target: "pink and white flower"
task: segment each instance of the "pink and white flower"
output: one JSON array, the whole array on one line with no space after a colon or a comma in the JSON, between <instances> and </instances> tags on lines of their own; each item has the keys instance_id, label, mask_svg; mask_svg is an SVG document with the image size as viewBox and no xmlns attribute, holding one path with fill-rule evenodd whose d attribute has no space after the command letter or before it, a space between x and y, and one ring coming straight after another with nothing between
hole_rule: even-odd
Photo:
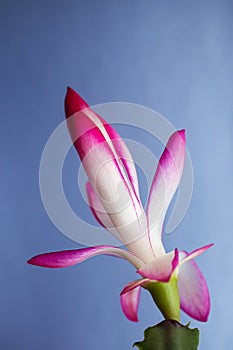
<instances>
[{"instance_id":1,"label":"pink and white flower","mask_svg":"<svg viewBox=\"0 0 233 350\"><path fill-rule=\"evenodd\" d=\"M125 143L114 129L101 117L94 113L84 100L72 89L68 88L65 103L65 109L68 126L74 145L79 155L89 180L86 187L89 205L95 217L100 224L120 239L127 249L123 249L112 246L101 246L41 254L29 259L29 264L51 268L57 268L75 265L96 255L104 254L118 257L128 260L136 269L141 278L127 284L121 293L121 305L126 317L132 321L139 321L137 316L140 292L142 287L149 291L163 314L165 318L175 319L179 320L179 314L180 308L190 316L200 321L207 321L210 309L210 300L207 286L203 276L193 259L207 250L212 244L207 245L190 253L176 249L166 254L161 240L164 220L167 210L180 182L184 164L186 148L185 130L176 131L172 134L160 159L153 180L146 210L142 207L136 170L132 157Z\"/></svg>"}]
</instances>

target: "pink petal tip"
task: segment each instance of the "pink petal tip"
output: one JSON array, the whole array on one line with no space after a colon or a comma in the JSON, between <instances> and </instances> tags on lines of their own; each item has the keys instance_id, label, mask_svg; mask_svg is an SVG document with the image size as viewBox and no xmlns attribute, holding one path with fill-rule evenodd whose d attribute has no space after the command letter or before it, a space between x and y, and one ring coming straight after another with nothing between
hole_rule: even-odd
<instances>
[{"instance_id":1,"label":"pink petal tip","mask_svg":"<svg viewBox=\"0 0 233 350\"><path fill-rule=\"evenodd\" d=\"M70 117L72 115L77 112L78 112L83 109L89 107L88 105L76 91L69 87L67 87L67 92L65 98L65 112L66 118Z\"/></svg>"}]
</instances>

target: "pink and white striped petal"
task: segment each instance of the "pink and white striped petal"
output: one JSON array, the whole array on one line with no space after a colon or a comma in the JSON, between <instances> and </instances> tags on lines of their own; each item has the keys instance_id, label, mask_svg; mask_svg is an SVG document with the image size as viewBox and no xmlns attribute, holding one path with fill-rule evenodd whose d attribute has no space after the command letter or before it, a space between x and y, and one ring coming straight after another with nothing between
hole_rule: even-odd
<instances>
[{"instance_id":1,"label":"pink and white striped petal","mask_svg":"<svg viewBox=\"0 0 233 350\"><path fill-rule=\"evenodd\" d=\"M179 253L178 249L175 249L175 250L162 256L157 257L151 262L145 265L137 271L137 272L145 278L150 278L148 279L153 280L163 282L168 282L170 279L172 274L175 270L179 264Z\"/></svg>"},{"instance_id":2,"label":"pink and white striped petal","mask_svg":"<svg viewBox=\"0 0 233 350\"><path fill-rule=\"evenodd\" d=\"M178 283L180 298L181 305L181 309L190 316L198 321L207 322L210 309L210 299L207 285L205 279L200 270L196 264L193 260L186 261L186 263L182 264L179 268L179 274ZM185 252L180 252L180 258L184 260L189 254Z\"/></svg>"},{"instance_id":3,"label":"pink and white striped petal","mask_svg":"<svg viewBox=\"0 0 233 350\"><path fill-rule=\"evenodd\" d=\"M73 140L77 139L74 143L82 161L82 164L86 172L93 189L97 195L113 223L118 232L122 232L121 227L127 226L131 223L134 230L123 229L123 238L125 242L130 242L143 235L139 222L139 217L142 213L142 209L133 192L128 185L123 173L113 152L101 131L86 115L81 112L70 117L69 122L71 119L70 131ZM132 236L133 231L136 236ZM128 236L129 231L132 235Z\"/></svg>"},{"instance_id":4,"label":"pink and white striped petal","mask_svg":"<svg viewBox=\"0 0 233 350\"><path fill-rule=\"evenodd\" d=\"M73 250L69 250L54 252L46 253L34 256L28 262L29 264L43 267L52 268L59 268L71 266L78 264L92 257L99 255L108 255L117 257L125 259L129 261L133 265L137 268L142 265L142 261L137 257L132 254L131 253L119 248L110 246L95 246L97 247L86 248Z\"/></svg>"},{"instance_id":5,"label":"pink and white striped petal","mask_svg":"<svg viewBox=\"0 0 233 350\"><path fill-rule=\"evenodd\" d=\"M99 128L103 135L106 141L117 159L122 161L124 169L126 173L135 194L135 195L140 203L140 198L138 182L137 174L135 166L130 152L124 141L112 126L106 122L103 118L96 114L81 97L72 89L68 86L65 101L65 107L66 117L68 118L72 115L78 112L83 111L94 124ZM119 166L121 167L120 161Z\"/></svg>"},{"instance_id":6,"label":"pink and white striped petal","mask_svg":"<svg viewBox=\"0 0 233 350\"><path fill-rule=\"evenodd\" d=\"M77 139L78 134L81 130L80 128L81 124L77 124L79 119L84 116L88 120L92 123L94 127L97 127L102 134L105 140L110 148L114 154L115 158L119 158L111 141L111 139L104 125L108 125L106 121L95 113L87 103L83 100L81 96L68 86L67 93L65 99L65 110L66 116L68 123L68 127L70 131L73 142ZM75 135L76 139L74 138L72 134L74 130L77 131ZM71 115L72 117L76 114L76 118L74 118L74 122L71 123L72 120ZM82 134L86 131L82 130ZM78 148L77 150L80 155Z\"/></svg>"},{"instance_id":7,"label":"pink and white striped petal","mask_svg":"<svg viewBox=\"0 0 233 350\"><path fill-rule=\"evenodd\" d=\"M156 255L164 255L164 250L161 244L161 237L164 219L168 208L179 184L181 178L184 165L186 147L185 134L185 130L180 130L173 133L169 139L165 149L159 161L152 184L149 196L147 210L147 214L149 229L150 240L153 248Z\"/></svg>"},{"instance_id":8,"label":"pink and white striped petal","mask_svg":"<svg viewBox=\"0 0 233 350\"><path fill-rule=\"evenodd\" d=\"M68 127L73 141L81 160L95 147L104 143L104 147L105 151L108 150L112 156L113 161L125 183L129 189L129 191L133 190L134 196L132 196L132 200L137 200L141 210L142 206L139 199L139 192L137 174L132 157L125 143L118 134L102 117L98 116L76 92L72 89L68 87L65 102L65 107ZM104 157L101 164L109 161L109 157ZM92 134L92 137L88 137L90 133ZM70 115L71 111L74 114Z\"/></svg>"},{"instance_id":9,"label":"pink and white striped petal","mask_svg":"<svg viewBox=\"0 0 233 350\"><path fill-rule=\"evenodd\" d=\"M140 296L141 286L149 282L149 279L141 279L128 283L122 291L120 295L121 306L123 311L125 315L129 320L134 322L138 322L138 308Z\"/></svg>"},{"instance_id":10,"label":"pink and white striped petal","mask_svg":"<svg viewBox=\"0 0 233 350\"><path fill-rule=\"evenodd\" d=\"M154 257L147 234L147 226L145 214L141 204L136 196L123 167L118 159L120 159L108 134L100 118L89 108L85 108L67 119L68 126L73 141L82 161L83 165L93 189L97 195L115 227L119 233L124 244L135 254L139 256L146 262L151 261ZM69 97L70 91L68 91L66 99L66 106L69 105ZM66 107L66 110L72 111L75 109Z\"/></svg>"}]
</instances>

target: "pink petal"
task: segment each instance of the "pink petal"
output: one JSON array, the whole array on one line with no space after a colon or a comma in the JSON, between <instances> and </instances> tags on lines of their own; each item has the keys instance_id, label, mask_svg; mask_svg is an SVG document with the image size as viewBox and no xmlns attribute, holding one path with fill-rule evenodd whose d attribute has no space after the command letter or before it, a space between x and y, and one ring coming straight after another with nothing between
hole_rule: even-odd
<instances>
[{"instance_id":1,"label":"pink petal","mask_svg":"<svg viewBox=\"0 0 233 350\"><path fill-rule=\"evenodd\" d=\"M149 279L163 282L167 282L169 281L172 274L178 265L179 263L179 253L178 249L174 249L176 250L164 255L156 257L151 263L146 264L136 272L140 274L144 277Z\"/></svg>"},{"instance_id":2,"label":"pink petal","mask_svg":"<svg viewBox=\"0 0 233 350\"><path fill-rule=\"evenodd\" d=\"M87 155L98 142L96 139L93 146L93 139L98 138L99 143L106 142L109 148L113 154L113 158L116 162L126 183L130 180L130 186L131 184L140 205L137 174L132 157L126 145L119 135L102 117L98 116L76 92L72 89L68 88L65 100L65 108L68 125L75 146L82 160ZM87 134L93 130L91 129L95 129L92 134L92 140L88 141ZM86 142L79 144L78 139L85 134L84 138Z\"/></svg>"},{"instance_id":3,"label":"pink petal","mask_svg":"<svg viewBox=\"0 0 233 350\"><path fill-rule=\"evenodd\" d=\"M180 264L178 265L182 265L182 264L187 262L195 258L200 255L213 246L213 243L209 244L197 249L190 253L187 253L185 257L184 255L182 260L180 260Z\"/></svg>"},{"instance_id":4,"label":"pink petal","mask_svg":"<svg viewBox=\"0 0 233 350\"><path fill-rule=\"evenodd\" d=\"M73 141L82 161L82 164L86 172L92 187L98 196L105 210L109 215L115 227L120 231L120 228L128 224L128 222L132 222L137 235L142 235L141 229L138 224L138 218L142 210L137 200L129 187L116 157L101 131L85 113L79 112L76 116L76 114L69 118L68 122L70 131ZM130 240L134 240L133 236ZM129 241L128 237L125 239Z\"/></svg>"},{"instance_id":5,"label":"pink petal","mask_svg":"<svg viewBox=\"0 0 233 350\"><path fill-rule=\"evenodd\" d=\"M178 281L179 290L181 305L181 309L194 319L205 322L207 321L210 309L210 299L207 285L204 277L194 261L190 260L180 266L179 271L179 276ZM189 254L185 252L180 252L180 257L185 259Z\"/></svg>"},{"instance_id":6,"label":"pink petal","mask_svg":"<svg viewBox=\"0 0 233 350\"><path fill-rule=\"evenodd\" d=\"M95 174L95 179L98 175L98 172L104 173L104 167L113 172L108 172L106 186L112 183L112 177L115 177L117 172L118 177L120 177L120 181L124 183L127 188L133 202L137 200L138 203L134 204L136 210L138 205L141 213L141 204L137 197L137 196L131 194L131 183L129 187L128 178L133 179L135 184L138 186L137 180L137 176L133 161L129 151L123 141L113 128L102 118L98 116L74 90L68 88L65 100L65 107L68 127L74 144L83 163L85 169L95 191L98 187L94 185L89 173L94 166L98 167ZM132 174L129 172L127 176L120 160L121 156L125 160L129 159L131 165L126 166L127 170L132 169ZM70 117L70 113L75 111L75 113ZM116 150L114 143L118 146ZM116 190L114 187L114 191L116 195ZM93 176L94 169L93 168L92 174ZM117 153L119 149L120 154Z\"/></svg>"},{"instance_id":7,"label":"pink petal","mask_svg":"<svg viewBox=\"0 0 233 350\"><path fill-rule=\"evenodd\" d=\"M125 315L129 320L134 322L138 322L138 310L140 294L141 286L149 281L148 279L146 280L141 279L136 281L131 282L128 284L126 286L121 293L120 297L121 305L123 311Z\"/></svg>"},{"instance_id":8,"label":"pink petal","mask_svg":"<svg viewBox=\"0 0 233 350\"><path fill-rule=\"evenodd\" d=\"M65 99L65 113L67 118L74 114L74 113L79 112L79 111L89 107L87 103L81 98L81 96L76 93L72 88L68 87L67 88L67 93Z\"/></svg>"},{"instance_id":9,"label":"pink petal","mask_svg":"<svg viewBox=\"0 0 233 350\"><path fill-rule=\"evenodd\" d=\"M126 172L134 191L137 198L139 199L140 195L139 194L138 180L135 166L132 157L128 148L123 140L120 136L111 125L106 122L103 118L99 116L91 110L87 103L72 89L68 86L65 101L65 109L66 117L68 118L72 115L84 109L86 109L85 111L91 118L106 136L106 132L109 137L111 139L107 142L112 143L112 145L123 164Z\"/></svg>"},{"instance_id":10,"label":"pink petal","mask_svg":"<svg viewBox=\"0 0 233 350\"><path fill-rule=\"evenodd\" d=\"M150 283L150 279L148 278L142 278L144 279L140 279L129 282L124 288L121 293L121 295L123 295L135 289L136 288L143 286L143 285L148 283L149 281Z\"/></svg>"},{"instance_id":11,"label":"pink petal","mask_svg":"<svg viewBox=\"0 0 233 350\"><path fill-rule=\"evenodd\" d=\"M94 247L72 250L68 250L41 254L33 257L27 262L30 264L50 268L57 268L66 267L78 264L94 256L103 254L106 255L117 256L115 257L123 258L127 260L137 268L142 265L142 261L137 257L130 253L122 249L110 246L98 246Z\"/></svg>"},{"instance_id":12,"label":"pink petal","mask_svg":"<svg viewBox=\"0 0 233 350\"><path fill-rule=\"evenodd\" d=\"M185 136L185 130L174 132L169 139L165 149L159 161L157 169L152 183L151 190L149 195L147 211L148 222L150 230L150 240L153 248L156 255L160 255L164 254L164 250L161 244L161 236L163 223L167 210L179 184L182 174L184 164L186 147Z\"/></svg>"},{"instance_id":13,"label":"pink petal","mask_svg":"<svg viewBox=\"0 0 233 350\"><path fill-rule=\"evenodd\" d=\"M132 252L139 256L146 262L152 260L154 256L147 235L147 225L144 210L132 187L112 141L108 133L110 129L107 132L105 127L107 123L104 125L101 118L96 115L78 95L76 107L74 107L74 91L68 90L65 103L68 118L70 111L79 110L79 112L74 114L67 119L68 126L73 141L82 161L83 165L93 189L97 195L115 227L118 231L122 240ZM72 98L68 97L72 92ZM72 101L70 108L69 101Z\"/></svg>"},{"instance_id":14,"label":"pink petal","mask_svg":"<svg viewBox=\"0 0 233 350\"><path fill-rule=\"evenodd\" d=\"M138 322L138 310L140 295L140 287L139 287L125 294L120 296L120 300L122 309L125 315L129 320L134 322Z\"/></svg>"}]
</instances>

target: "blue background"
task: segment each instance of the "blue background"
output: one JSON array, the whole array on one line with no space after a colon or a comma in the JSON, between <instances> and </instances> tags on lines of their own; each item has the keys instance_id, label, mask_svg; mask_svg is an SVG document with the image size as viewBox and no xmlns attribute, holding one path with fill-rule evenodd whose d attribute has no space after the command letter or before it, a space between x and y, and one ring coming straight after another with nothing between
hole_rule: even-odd
<instances>
[{"instance_id":1,"label":"blue background","mask_svg":"<svg viewBox=\"0 0 233 350\"><path fill-rule=\"evenodd\" d=\"M1 120L1 189L0 320L0 348L5 350L54 349L58 350L95 349L130 349L133 342L142 339L144 328L161 320L161 316L147 294L143 292L139 311L140 321L137 325L126 320L120 309L119 293L125 283L137 277L134 270L128 263L109 257L99 257L72 268L57 270L41 269L26 265L25 261L35 253L59 249L74 248L78 245L60 234L50 221L41 203L38 181L38 171L41 154L49 135L63 119L63 101L66 84L78 90L91 104L113 101L125 101L145 105L158 111L165 116L178 128L187 128L188 146L194 166L195 183L191 205L185 219L173 235L165 237L166 248L177 246L190 250L210 242L215 242L215 247L197 260L206 278L211 292L212 309L208 323L204 324L192 321L192 325L201 328L201 349L228 349L232 347L233 338L232 329L232 234L233 118L232 88L233 74L233 47L232 43L233 23L232 1L153 1L126 0L76 1L1 1L1 54L0 58L1 76L0 112ZM186 322L189 318L182 314L182 321ZM74 154L74 163L78 162Z\"/></svg>"}]
</instances>

